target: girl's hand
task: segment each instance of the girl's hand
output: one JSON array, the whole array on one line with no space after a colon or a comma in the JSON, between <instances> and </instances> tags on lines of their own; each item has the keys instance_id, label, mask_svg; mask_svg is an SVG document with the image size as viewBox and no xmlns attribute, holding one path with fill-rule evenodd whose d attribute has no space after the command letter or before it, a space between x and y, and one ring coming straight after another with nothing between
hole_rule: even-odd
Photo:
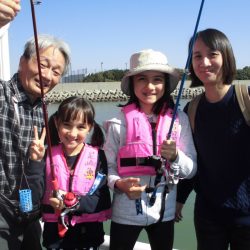
<instances>
[{"instance_id":1,"label":"girl's hand","mask_svg":"<svg viewBox=\"0 0 250 250\"><path fill-rule=\"evenodd\" d=\"M173 162L176 160L178 153L176 146L176 142L172 140L164 140L161 146L161 148L160 152L161 156L168 160L168 161Z\"/></svg>"},{"instance_id":2,"label":"girl's hand","mask_svg":"<svg viewBox=\"0 0 250 250\"><path fill-rule=\"evenodd\" d=\"M35 137L33 141L32 141L29 149L30 159L36 161L41 161L43 159L45 152L45 148L44 144L46 133L45 128L43 128L42 133L40 139L39 139L37 126L34 126L34 137Z\"/></svg>"},{"instance_id":3,"label":"girl's hand","mask_svg":"<svg viewBox=\"0 0 250 250\"><path fill-rule=\"evenodd\" d=\"M20 2L20 0L0 0L0 27L2 27L14 19L17 14L21 9Z\"/></svg>"},{"instance_id":4,"label":"girl's hand","mask_svg":"<svg viewBox=\"0 0 250 250\"><path fill-rule=\"evenodd\" d=\"M51 197L49 200L50 204L54 209L61 210L65 207L64 206L63 200L61 200L57 198Z\"/></svg>"},{"instance_id":5,"label":"girl's hand","mask_svg":"<svg viewBox=\"0 0 250 250\"><path fill-rule=\"evenodd\" d=\"M66 192L64 191L60 190L58 191L60 195L62 198L63 199L59 199L55 197L51 196L49 199L50 204L54 209L61 210L64 208L63 197L64 194L65 196Z\"/></svg>"},{"instance_id":6,"label":"girl's hand","mask_svg":"<svg viewBox=\"0 0 250 250\"><path fill-rule=\"evenodd\" d=\"M141 186L140 182L140 178L128 177L129 178L124 178L120 179L115 182L115 185L120 191L125 192L129 199L133 200L137 199L141 197L141 193L146 190L145 189L147 185Z\"/></svg>"}]
</instances>

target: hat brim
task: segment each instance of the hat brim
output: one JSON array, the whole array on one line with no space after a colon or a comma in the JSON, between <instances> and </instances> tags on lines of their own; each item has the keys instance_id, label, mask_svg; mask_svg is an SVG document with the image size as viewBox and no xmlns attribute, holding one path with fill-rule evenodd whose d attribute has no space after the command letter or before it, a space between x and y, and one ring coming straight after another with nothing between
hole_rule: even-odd
<instances>
[{"instance_id":1,"label":"hat brim","mask_svg":"<svg viewBox=\"0 0 250 250\"><path fill-rule=\"evenodd\" d=\"M130 95L129 84L130 80L129 79L130 77L136 75L145 71L158 71L169 75L170 76L169 83L169 90L171 94L174 91L178 84L179 80L179 76L178 71L171 67L167 65L145 65L144 67L136 68L138 69L133 69L133 71L128 71L122 79L121 84L121 89L123 92L125 94L129 96Z\"/></svg>"}]
</instances>

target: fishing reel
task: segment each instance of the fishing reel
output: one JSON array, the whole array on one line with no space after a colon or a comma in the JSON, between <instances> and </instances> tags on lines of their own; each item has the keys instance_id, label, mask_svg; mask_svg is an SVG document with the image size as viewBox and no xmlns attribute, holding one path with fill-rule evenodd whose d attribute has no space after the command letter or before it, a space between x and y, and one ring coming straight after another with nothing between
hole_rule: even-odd
<instances>
[{"instance_id":1,"label":"fishing reel","mask_svg":"<svg viewBox=\"0 0 250 250\"><path fill-rule=\"evenodd\" d=\"M173 165L171 166L170 167L168 173L168 181L169 185L173 185L171 186L178 184L179 180L179 176L180 168L181 167Z\"/></svg>"},{"instance_id":2,"label":"fishing reel","mask_svg":"<svg viewBox=\"0 0 250 250\"><path fill-rule=\"evenodd\" d=\"M77 210L79 208L80 204L80 197L72 192L69 192L64 195L63 196L63 200L64 208L60 214L59 225L58 223L59 236L63 238L68 229L69 222L66 223L65 218L66 215L71 214Z\"/></svg>"},{"instance_id":3,"label":"fishing reel","mask_svg":"<svg viewBox=\"0 0 250 250\"><path fill-rule=\"evenodd\" d=\"M63 201L65 208L65 209L69 209L76 208L79 203L80 198L78 198L80 197L72 192L70 192L66 193L63 197Z\"/></svg>"}]
</instances>

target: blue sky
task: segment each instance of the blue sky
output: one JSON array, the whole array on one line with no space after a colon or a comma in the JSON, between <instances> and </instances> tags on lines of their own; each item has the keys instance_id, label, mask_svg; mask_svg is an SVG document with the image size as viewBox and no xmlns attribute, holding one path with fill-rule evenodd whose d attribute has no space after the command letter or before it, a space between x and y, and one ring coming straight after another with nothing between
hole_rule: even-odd
<instances>
[{"instance_id":1,"label":"blue sky","mask_svg":"<svg viewBox=\"0 0 250 250\"><path fill-rule=\"evenodd\" d=\"M42 4L35 7L38 33L45 33L52 34L65 40L71 46L72 70L87 68L88 73L101 71L101 63L104 70L113 69L124 69L129 66L129 59L131 54L142 49L150 48L161 51L167 55L170 64L175 67L184 68L187 58L187 44L193 33L200 5L201 0L42 0ZM231 41L236 58L238 68L250 65L250 0L205 0L202 15L198 29L215 28L224 32ZM16 72L25 41L33 35L33 31L30 6L30 0L22 0L22 10L12 23L9 30L11 73Z\"/></svg>"}]
</instances>

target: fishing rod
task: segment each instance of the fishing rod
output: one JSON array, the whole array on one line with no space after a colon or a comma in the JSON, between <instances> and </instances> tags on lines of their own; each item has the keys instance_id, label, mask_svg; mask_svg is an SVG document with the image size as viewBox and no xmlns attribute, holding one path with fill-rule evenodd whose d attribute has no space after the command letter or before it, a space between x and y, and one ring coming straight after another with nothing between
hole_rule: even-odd
<instances>
[{"instance_id":1,"label":"fishing rod","mask_svg":"<svg viewBox=\"0 0 250 250\"><path fill-rule=\"evenodd\" d=\"M51 140L48 123L48 113L46 104L44 98L44 89L42 79L42 74L40 60L40 55L39 51L38 38L36 22L35 9L34 5L38 5L42 3L39 1L30 0L31 11L34 35L36 53L37 57L38 70L39 76L39 80L41 91L41 95L43 114L44 118L46 135L47 147L47 151L49 156L51 172L52 176L52 183L54 190L54 191L58 191L58 184L54 169L54 165L52 156L51 141Z\"/></svg>"},{"instance_id":2,"label":"fishing rod","mask_svg":"<svg viewBox=\"0 0 250 250\"><path fill-rule=\"evenodd\" d=\"M168 141L171 137L172 132L175 119L176 119L177 112L181 96L186 78L189 72L189 67L190 67L193 49L194 43L196 39L198 26L199 24L202 11L205 0L202 0L200 5L200 9L199 10L198 15L195 26L194 32L190 42L189 51L186 63L182 77L181 83L179 89L179 90L174 108L169 130L167 136ZM169 177L171 183L169 184L176 184L178 183L179 175L179 168L170 169L170 171L169 171L171 175ZM164 166L166 160L164 160Z\"/></svg>"},{"instance_id":3,"label":"fishing rod","mask_svg":"<svg viewBox=\"0 0 250 250\"><path fill-rule=\"evenodd\" d=\"M178 94L174 108L172 117L169 130L167 136L168 141L171 137L172 132L175 119L176 119L177 112L183 88L186 78L187 75L189 71L189 66L190 66L193 49L194 43L196 38L198 26L199 24L202 11L205 0L202 0L201 2L199 11L195 26L194 32L191 40L191 44L189 48L189 51L185 67L180 86ZM178 183L179 169L180 168L175 168L171 169L171 167L168 173L165 168L166 164L166 159L162 158L162 166L158 171L155 181L155 187L153 188L153 192L150 198L149 204L152 206L154 205L156 198L156 192L159 186L163 186L161 185L160 184L161 179L164 169L169 180L165 183L165 188L169 184L173 185ZM161 212L160 219L158 220L161 220L163 215ZM163 209L162 212L164 211Z\"/></svg>"},{"instance_id":4,"label":"fishing rod","mask_svg":"<svg viewBox=\"0 0 250 250\"><path fill-rule=\"evenodd\" d=\"M79 204L79 197L73 193L69 192L62 196L59 192L58 179L57 181L52 155L52 151L51 140L48 123L48 116L47 107L45 103L44 96L44 89L42 79L39 48L38 41L37 29L36 24L35 10L34 5L38 5L41 4L41 1L36 1L30 0L31 9L33 26L34 32L34 37L36 50L37 60L38 66L39 80L41 91L41 96L43 113L45 125L47 145L47 150L49 157L51 173L52 180L51 180L53 188L53 197L57 198L64 203L64 210L56 210L56 214L58 215L58 233L60 237L64 237L68 229L67 225L65 222L65 216L72 211L74 211L75 207Z\"/></svg>"},{"instance_id":5,"label":"fishing rod","mask_svg":"<svg viewBox=\"0 0 250 250\"><path fill-rule=\"evenodd\" d=\"M189 51L186 63L180 86L175 105L173 112L173 114L169 130L167 135L167 139L170 139L173 128L174 122L176 117L179 104L181 95L183 90L184 84L187 76L189 72L189 66L190 66L193 49L193 48L197 33L197 31L199 24L202 11L205 0L202 0L201 2L199 11L193 35L191 41L189 49Z\"/></svg>"}]
</instances>

